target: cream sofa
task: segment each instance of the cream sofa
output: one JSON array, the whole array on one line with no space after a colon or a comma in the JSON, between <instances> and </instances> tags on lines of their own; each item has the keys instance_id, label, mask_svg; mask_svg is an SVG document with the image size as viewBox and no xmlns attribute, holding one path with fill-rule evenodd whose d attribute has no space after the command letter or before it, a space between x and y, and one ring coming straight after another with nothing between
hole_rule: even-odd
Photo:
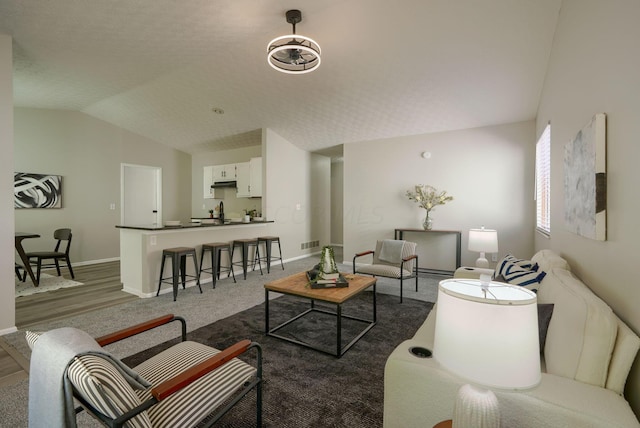
<instances>
[{"instance_id":1,"label":"cream sofa","mask_svg":"<svg viewBox=\"0 0 640 428\"><path fill-rule=\"evenodd\" d=\"M534 389L517 392L495 391L499 402L503 427L533 428L548 427L639 427L640 423L622 394L626 380L640 344L639 337L615 315L610 308L571 273L568 262L550 250L541 250L532 258L547 274L541 281L538 292L538 303L554 303L553 315L549 324L542 359L543 372L540 384ZM457 390L467 382L442 368L434 358L416 356L410 350L414 347L433 349L436 305L413 338L400 344L388 358L385 369L384 400L384 428L431 427L443 420L451 419Z\"/></svg>"}]
</instances>

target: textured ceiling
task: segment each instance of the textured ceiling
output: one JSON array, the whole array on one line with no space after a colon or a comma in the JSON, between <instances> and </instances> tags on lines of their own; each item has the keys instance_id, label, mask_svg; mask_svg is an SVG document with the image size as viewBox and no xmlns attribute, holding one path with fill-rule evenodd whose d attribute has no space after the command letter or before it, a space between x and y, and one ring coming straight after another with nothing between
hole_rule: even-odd
<instances>
[{"instance_id":1,"label":"textured ceiling","mask_svg":"<svg viewBox=\"0 0 640 428\"><path fill-rule=\"evenodd\" d=\"M460 129L533 119L536 114L561 0L289 0L0 0L0 32L14 37L14 100L15 106L77 110L191 154L210 149L251 145L261 142L259 129L268 127L302 149L316 151L351 142ZM292 32L283 15L291 8L299 8L304 16L296 31L317 41L322 49L322 63L316 71L303 75L287 75L273 70L266 62L266 45L272 38ZM213 114L212 108L224 109L224 115Z\"/></svg>"}]
</instances>

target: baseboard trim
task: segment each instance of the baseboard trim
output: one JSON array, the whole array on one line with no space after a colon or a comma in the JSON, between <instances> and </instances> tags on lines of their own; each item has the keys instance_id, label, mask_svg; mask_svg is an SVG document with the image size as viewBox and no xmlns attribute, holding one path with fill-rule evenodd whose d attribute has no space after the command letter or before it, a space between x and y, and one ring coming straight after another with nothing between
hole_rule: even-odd
<instances>
[{"instance_id":1,"label":"baseboard trim","mask_svg":"<svg viewBox=\"0 0 640 428\"><path fill-rule=\"evenodd\" d=\"M72 267L75 266L81 266L97 264L110 262L119 261L121 257L114 257L112 258L100 259L87 261L79 262L73 262L72 260Z\"/></svg>"},{"instance_id":2,"label":"baseboard trim","mask_svg":"<svg viewBox=\"0 0 640 428\"><path fill-rule=\"evenodd\" d=\"M14 326L9 328L0 330L0 336L2 336L16 332L18 329Z\"/></svg>"}]
</instances>

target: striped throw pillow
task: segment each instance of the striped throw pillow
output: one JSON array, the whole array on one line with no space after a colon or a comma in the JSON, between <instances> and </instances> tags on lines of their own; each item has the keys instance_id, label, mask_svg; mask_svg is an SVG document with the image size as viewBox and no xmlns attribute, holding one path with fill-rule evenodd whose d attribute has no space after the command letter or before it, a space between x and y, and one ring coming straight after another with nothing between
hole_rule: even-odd
<instances>
[{"instance_id":1,"label":"striped throw pillow","mask_svg":"<svg viewBox=\"0 0 640 428\"><path fill-rule=\"evenodd\" d=\"M514 263L506 262L501 274L508 283L521 286L536 292L540 283L547 273L543 271L531 270L522 267Z\"/></svg>"},{"instance_id":2,"label":"striped throw pillow","mask_svg":"<svg viewBox=\"0 0 640 428\"><path fill-rule=\"evenodd\" d=\"M509 265L514 264L524 269L536 271L538 270L538 264L531 261L532 260L519 259L514 256L508 253L497 265L495 270L494 277L499 276L504 276L503 272Z\"/></svg>"}]
</instances>

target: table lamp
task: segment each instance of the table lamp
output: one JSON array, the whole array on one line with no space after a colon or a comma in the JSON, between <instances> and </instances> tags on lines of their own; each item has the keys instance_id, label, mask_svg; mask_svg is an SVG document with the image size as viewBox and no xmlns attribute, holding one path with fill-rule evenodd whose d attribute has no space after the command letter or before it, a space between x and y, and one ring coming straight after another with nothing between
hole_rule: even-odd
<instances>
[{"instance_id":1,"label":"table lamp","mask_svg":"<svg viewBox=\"0 0 640 428\"><path fill-rule=\"evenodd\" d=\"M498 245L497 230L487 229L483 227L480 229L470 229L469 234L468 247L469 251L477 252L481 253L479 257L476 261L476 267L483 268L489 268L489 263L485 256L485 253L494 253L498 252Z\"/></svg>"},{"instance_id":2,"label":"table lamp","mask_svg":"<svg viewBox=\"0 0 640 428\"><path fill-rule=\"evenodd\" d=\"M454 409L453 427L500 427L499 409L496 395L488 388L512 391L534 388L541 380L536 294L522 287L483 280L467 279L449 279L439 282L433 356L444 368L467 380L471 383L460 388Z\"/></svg>"}]
</instances>

